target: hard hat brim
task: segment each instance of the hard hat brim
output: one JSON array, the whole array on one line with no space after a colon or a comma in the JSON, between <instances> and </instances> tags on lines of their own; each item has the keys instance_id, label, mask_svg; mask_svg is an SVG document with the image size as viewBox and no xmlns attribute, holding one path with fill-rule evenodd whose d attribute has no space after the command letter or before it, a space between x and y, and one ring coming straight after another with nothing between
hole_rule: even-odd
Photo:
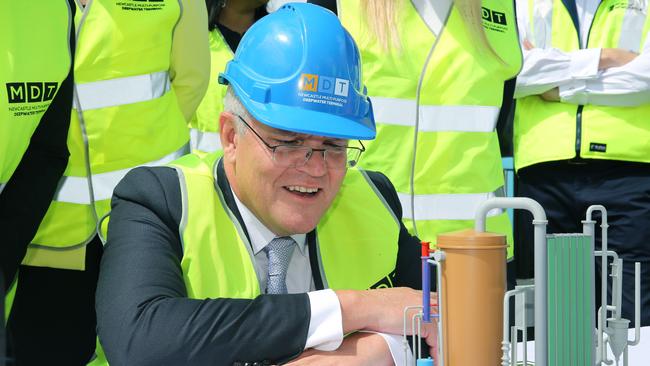
<instances>
[{"instance_id":1,"label":"hard hat brim","mask_svg":"<svg viewBox=\"0 0 650 366\"><path fill-rule=\"evenodd\" d=\"M321 136L346 139L367 140L373 140L376 136L376 132L371 118L367 117L360 122L333 114L294 107L273 103L261 103L245 98L240 98L242 103L252 116L262 123L271 127L292 132Z\"/></svg>"}]
</instances>

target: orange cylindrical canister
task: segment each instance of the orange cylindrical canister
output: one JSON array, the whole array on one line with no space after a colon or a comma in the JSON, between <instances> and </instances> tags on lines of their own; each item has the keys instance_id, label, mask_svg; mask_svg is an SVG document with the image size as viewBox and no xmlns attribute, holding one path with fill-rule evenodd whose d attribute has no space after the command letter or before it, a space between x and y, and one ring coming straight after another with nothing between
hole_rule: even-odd
<instances>
[{"instance_id":1,"label":"orange cylindrical canister","mask_svg":"<svg viewBox=\"0 0 650 366\"><path fill-rule=\"evenodd\" d=\"M442 262L442 314L444 343L443 347L445 366L494 366L500 364L503 321L503 301L506 284L506 235L492 233L476 232L472 229L438 235L437 247L445 253L445 258Z\"/></svg>"}]
</instances>

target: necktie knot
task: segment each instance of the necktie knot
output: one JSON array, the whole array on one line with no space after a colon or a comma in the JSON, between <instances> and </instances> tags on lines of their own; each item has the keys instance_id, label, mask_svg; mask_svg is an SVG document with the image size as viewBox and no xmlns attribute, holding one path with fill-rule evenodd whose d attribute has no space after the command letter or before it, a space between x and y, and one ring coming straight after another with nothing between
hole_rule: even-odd
<instances>
[{"instance_id":1,"label":"necktie knot","mask_svg":"<svg viewBox=\"0 0 650 366\"><path fill-rule=\"evenodd\" d=\"M264 249L268 257L268 266L267 289L268 294L287 294L286 279L287 271L294 247L295 241L290 237L280 237L278 238L274 238Z\"/></svg>"}]
</instances>

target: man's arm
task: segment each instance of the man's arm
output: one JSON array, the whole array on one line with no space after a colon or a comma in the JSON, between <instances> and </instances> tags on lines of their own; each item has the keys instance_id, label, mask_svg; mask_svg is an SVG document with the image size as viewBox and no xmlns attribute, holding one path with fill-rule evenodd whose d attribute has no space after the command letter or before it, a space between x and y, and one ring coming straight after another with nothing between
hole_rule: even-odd
<instances>
[{"instance_id":1,"label":"man's arm","mask_svg":"<svg viewBox=\"0 0 650 366\"><path fill-rule=\"evenodd\" d=\"M395 364L392 359L386 343L381 335L373 333L368 333L358 332L347 337L336 352L327 352L310 349L306 351L298 358L287 365L298 366L308 365L317 366L321 365L344 366L389 366Z\"/></svg>"},{"instance_id":2,"label":"man's arm","mask_svg":"<svg viewBox=\"0 0 650 366\"><path fill-rule=\"evenodd\" d=\"M562 102L577 104L587 104L609 106L635 106L650 103L650 33L646 38L643 50L640 54L620 49L602 49L599 68L602 72L595 79L573 81L569 84L560 86L559 93Z\"/></svg>"},{"instance_id":3,"label":"man's arm","mask_svg":"<svg viewBox=\"0 0 650 366\"><path fill-rule=\"evenodd\" d=\"M206 365L232 365L234 361L250 361L268 360L279 363L300 353L304 347L310 316L309 300L306 294L274 296L262 295L253 300L239 299L213 299L197 300L188 298L180 265L182 251L178 230L181 212L181 197L176 172L170 168L138 168L129 173L115 190L107 244L103 256L97 294L98 335L110 362L115 364Z\"/></svg>"},{"instance_id":4,"label":"man's arm","mask_svg":"<svg viewBox=\"0 0 650 366\"><path fill-rule=\"evenodd\" d=\"M599 70L600 56L600 49L583 49L570 52L566 52L553 48L544 49L536 48L529 40L524 40L522 46L524 60L522 69L517 78L514 98L520 98L531 95L539 95L549 90L571 82L575 80L584 80L596 78Z\"/></svg>"},{"instance_id":5,"label":"man's arm","mask_svg":"<svg viewBox=\"0 0 650 366\"><path fill-rule=\"evenodd\" d=\"M575 79L587 79L596 77L598 72L598 61L600 50L596 49L588 50L579 50L571 52L565 52L555 48L544 48L542 44L534 44L538 42L544 42L543 39L536 40L534 30L529 18L531 14L528 0L515 0L517 27L522 51L524 56L522 69L517 76L514 98L520 98L532 95L541 95L548 91L556 88ZM551 42L548 38L545 42Z\"/></svg>"},{"instance_id":6,"label":"man's arm","mask_svg":"<svg viewBox=\"0 0 650 366\"><path fill-rule=\"evenodd\" d=\"M210 57L207 21L207 12L205 2L182 0L182 15L174 31L171 54L170 77L181 110L186 120L190 120L201 101L207 89L210 77Z\"/></svg>"},{"instance_id":7,"label":"man's arm","mask_svg":"<svg viewBox=\"0 0 650 366\"><path fill-rule=\"evenodd\" d=\"M235 361L260 361L283 362L300 354L304 349L311 318L309 294L281 295L261 295L252 300L240 299L188 299L180 264L182 252L178 229L181 216L180 189L175 169L160 168L138 168L131 171L115 189L107 244L103 255L97 293L98 334L109 361L116 364L197 364L230 365ZM410 288L361 291L337 291L343 323L343 331L372 330L400 334L402 330L402 311L405 306L420 303L421 293Z\"/></svg>"}]
</instances>

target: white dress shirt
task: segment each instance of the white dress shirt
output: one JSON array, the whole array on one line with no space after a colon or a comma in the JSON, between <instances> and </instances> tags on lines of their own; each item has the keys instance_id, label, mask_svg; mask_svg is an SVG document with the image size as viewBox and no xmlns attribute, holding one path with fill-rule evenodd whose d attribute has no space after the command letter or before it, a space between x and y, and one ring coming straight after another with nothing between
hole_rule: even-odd
<instances>
[{"instance_id":1,"label":"white dress shirt","mask_svg":"<svg viewBox=\"0 0 650 366\"><path fill-rule=\"evenodd\" d=\"M306 234L297 234L290 236L295 240L297 248L293 252L287 271L286 283L288 293L307 293L310 301L311 315L305 349L312 348L324 351L334 351L341 345L343 338L341 307L338 298L333 290L329 289L315 291L311 268L309 260L309 250L306 239ZM268 269L268 256L263 250L277 235L270 231L239 199L233 191L233 196L249 236L255 260L255 267L261 289L266 288ZM378 333L384 338L388 345L395 365L405 365L404 355L401 336ZM407 362L413 363L409 356Z\"/></svg>"},{"instance_id":2,"label":"white dress shirt","mask_svg":"<svg viewBox=\"0 0 650 366\"><path fill-rule=\"evenodd\" d=\"M540 94L558 86L562 102L574 104L587 104L613 106L634 106L648 103L650 99L650 35L647 36L640 55L626 65L598 71L601 48L585 49L592 21L601 0L575 0L580 28L580 36L583 49L567 52L554 48L546 48L535 45L531 32L527 0L517 0L517 20L524 58L524 65L517 79L515 98ZM523 46L524 40L528 40L535 48L526 51ZM647 12L647 0L640 0L640 4L645 4Z\"/></svg>"}]
</instances>

